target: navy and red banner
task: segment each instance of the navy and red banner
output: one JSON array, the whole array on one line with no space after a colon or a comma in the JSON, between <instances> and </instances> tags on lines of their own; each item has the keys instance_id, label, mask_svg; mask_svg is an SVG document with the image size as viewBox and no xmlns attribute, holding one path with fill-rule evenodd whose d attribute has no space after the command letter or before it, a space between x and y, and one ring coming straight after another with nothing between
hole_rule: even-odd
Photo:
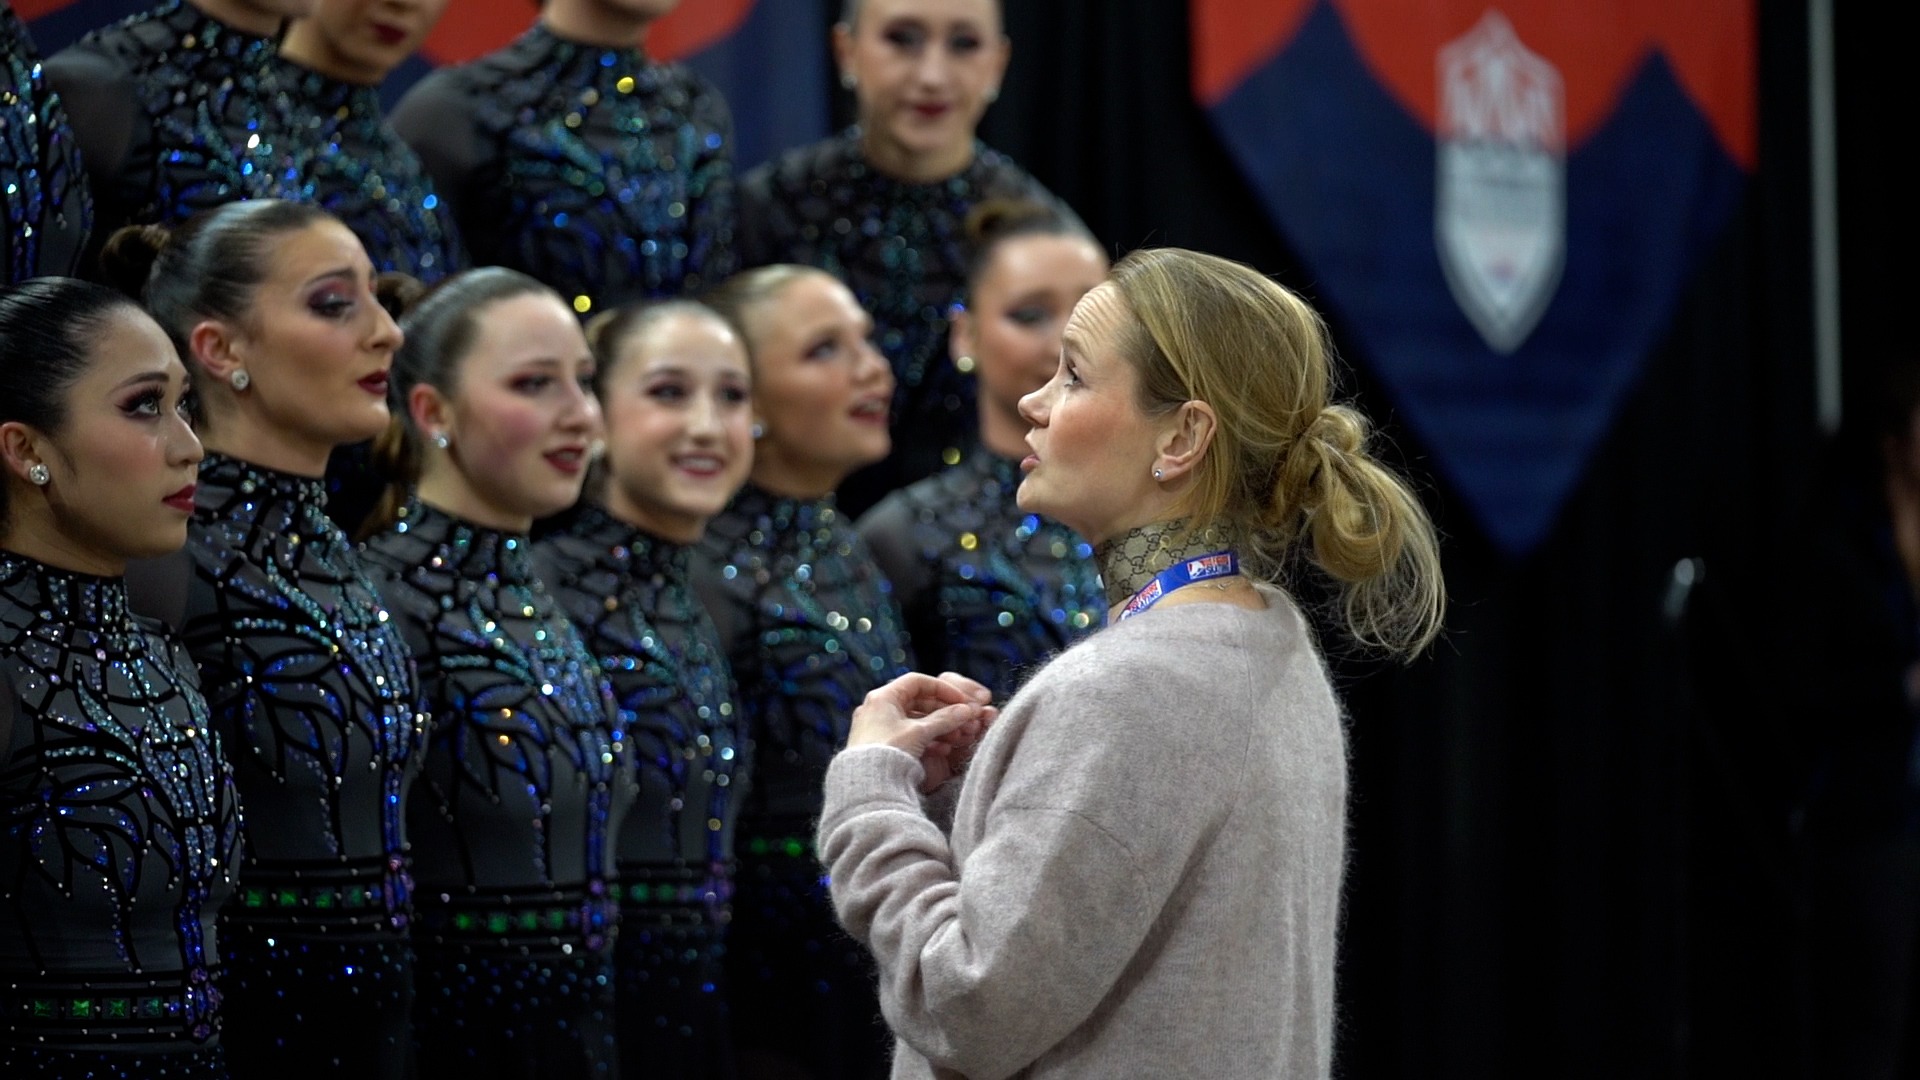
<instances>
[{"instance_id":1,"label":"navy and red banner","mask_svg":"<svg viewBox=\"0 0 1920 1080\"><path fill-rule=\"evenodd\" d=\"M1756 159L1756 28L1752 0L1566 2L1514 0L1192 0L1195 94L1270 213L1307 265L1314 288L1498 547L1522 555L1543 541L1647 358L1663 337L1683 289L1729 218Z\"/></svg>"},{"instance_id":2,"label":"navy and red banner","mask_svg":"<svg viewBox=\"0 0 1920 1080\"><path fill-rule=\"evenodd\" d=\"M826 0L687 0L649 29L646 44L650 54L662 60L682 60L718 85L732 106L737 134L736 163L742 171L787 148L818 140L830 130ZM418 56L396 72L382 91L390 104L431 67L469 60L504 45L528 27L539 11L533 0L452 0ZM41 53L50 55L94 29L155 6L158 0L14 0L15 11L28 22Z\"/></svg>"}]
</instances>

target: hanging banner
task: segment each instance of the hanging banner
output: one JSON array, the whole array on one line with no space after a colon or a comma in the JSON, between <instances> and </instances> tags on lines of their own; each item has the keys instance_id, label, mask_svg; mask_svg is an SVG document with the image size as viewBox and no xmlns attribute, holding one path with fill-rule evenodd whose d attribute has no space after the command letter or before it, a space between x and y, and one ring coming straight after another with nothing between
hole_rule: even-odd
<instances>
[{"instance_id":1,"label":"hanging banner","mask_svg":"<svg viewBox=\"0 0 1920 1080\"><path fill-rule=\"evenodd\" d=\"M1580 4L1525 0L1192 0L1195 95L1275 222L1305 262L1316 294L1498 548L1520 556L1544 540L1643 365L1664 336L1680 296L1733 211L1756 156L1754 11L1750 0L1704 0L1683 6L1636 0Z\"/></svg>"},{"instance_id":2,"label":"hanging banner","mask_svg":"<svg viewBox=\"0 0 1920 1080\"><path fill-rule=\"evenodd\" d=\"M648 29L647 51L657 59L683 61L716 84L730 102L736 129L736 166L743 171L787 148L823 138L830 128L825 0L687 0ZM433 67L470 60L505 45L529 27L539 12L537 2L453 0L418 54L393 73L381 91L390 107L412 84ZM14 0L14 9L27 21L41 55L50 55L94 29L156 6L159 0Z\"/></svg>"}]
</instances>

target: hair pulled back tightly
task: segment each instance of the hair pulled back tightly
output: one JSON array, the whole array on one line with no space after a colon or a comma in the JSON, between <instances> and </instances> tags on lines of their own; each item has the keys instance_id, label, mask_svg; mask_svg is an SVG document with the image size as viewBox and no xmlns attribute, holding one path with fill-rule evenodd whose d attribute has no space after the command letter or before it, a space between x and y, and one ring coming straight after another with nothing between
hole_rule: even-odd
<instances>
[{"instance_id":1,"label":"hair pulled back tightly","mask_svg":"<svg viewBox=\"0 0 1920 1080\"><path fill-rule=\"evenodd\" d=\"M138 312L138 306L126 296L99 285L71 278L45 277L0 288L0 423L22 423L48 436L58 436L68 419L66 395L83 375L91 359L90 345L104 322L118 311ZM6 483L0 481L0 536L9 524L10 504Z\"/></svg>"}]
</instances>

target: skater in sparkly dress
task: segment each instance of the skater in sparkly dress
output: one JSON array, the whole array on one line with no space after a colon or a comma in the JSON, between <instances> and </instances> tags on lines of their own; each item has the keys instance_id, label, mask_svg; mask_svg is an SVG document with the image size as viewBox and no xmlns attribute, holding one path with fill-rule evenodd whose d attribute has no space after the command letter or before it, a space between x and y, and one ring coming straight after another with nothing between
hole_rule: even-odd
<instances>
[{"instance_id":1,"label":"skater in sparkly dress","mask_svg":"<svg viewBox=\"0 0 1920 1080\"><path fill-rule=\"evenodd\" d=\"M422 1069L469 1078L612 1078L616 1069L613 953L618 921L613 843L635 794L630 744L599 665L536 572L528 532L534 520L567 508L578 499L601 422L591 387L593 360L574 313L552 290L515 271L488 267L453 276L403 316L406 339L394 366L394 399L406 411L378 454L398 480L365 550L383 597L416 659L431 730L426 769L408 804L417 882L417 1039Z\"/></svg>"},{"instance_id":2,"label":"skater in sparkly dress","mask_svg":"<svg viewBox=\"0 0 1920 1080\"><path fill-rule=\"evenodd\" d=\"M394 126L422 157L441 197L450 203L477 264L516 268L556 288L581 315L608 311L632 299L694 294L725 279L733 270L732 120L720 93L688 68L651 61L638 46L649 23L673 9L676 0L546 0L534 25L507 47L469 63L434 72L412 88L393 114Z\"/></svg>"},{"instance_id":3,"label":"skater in sparkly dress","mask_svg":"<svg viewBox=\"0 0 1920 1080\"><path fill-rule=\"evenodd\" d=\"M359 0L315 0L312 15L292 22L278 54L276 108L292 138L287 150L296 156L298 199L315 202L345 223L360 239L377 270L403 272L429 285L462 268L464 256L451 212L440 199L419 158L387 122L378 91L389 75L416 51L450 0L387 0L374 6Z\"/></svg>"},{"instance_id":4,"label":"skater in sparkly dress","mask_svg":"<svg viewBox=\"0 0 1920 1080\"><path fill-rule=\"evenodd\" d=\"M177 628L191 654L250 812L238 893L223 921L229 1059L242 1075L288 1074L318 1068L366 1077L406 1077L414 985L408 930L413 904L403 803L421 765L424 729L411 657L350 541L327 515L323 472L331 450L386 429L386 387L400 331L374 295L374 269L356 237L338 220L309 204L256 200L221 206L170 230L148 226L125 230L104 251L103 268L135 282L193 370L208 457L202 465L188 548L172 559L136 570L139 607Z\"/></svg>"},{"instance_id":5,"label":"skater in sparkly dress","mask_svg":"<svg viewBox=\"0 0 1920 1080\"><path fill-rule=\"evenodd\" d=\"M622 1067L628 1078L715 1080L733 1075L723 960L734 873L734 827L747 776L745 720L738 707L724 644L692 587L692 556L708 525L741 487L752 464L750 372L744 344L723 318L699 304L678 299L628 307L591 328L600 365L596 381L609 429L601 483L564 529L535 545L541 575L584 635L613 685L633 749L641 796L618 839L622 930L616 951Z\"/></svg>"},{"instance_id":6,"label":"skater in sparkly dress","mask_svg":"<svg viewBox=\"0 0 1920 1080\"><path fill-rule=\"evenodd\" d=\"M923 670L960 672L984 684L1004 701L1031 671L1103 622L1105 602L1091 547L1068 527L1020 509L1016 501L1028 425L1018 414L1019 399L1045 384L1058 362L1063 329L1075 302L1104 278L1108 263L1098 246L1074 223L1045 204L1001 202L979 206L970 225L974 251L964 309L956 310L950 348L957 368L977 379L980 419L978 436L948 469L887 497L861 519L858 528L895 587Z\"/></svg>"},{"instance_id":7,"label":"skater in sparkly dress","mask_svg":"<svg viewBox=\"0 0 1920 1080\"><path fill-rule=\"evenodd\" d=\"M872 342L873 324L846 287L825 272L793 265L745 271L709 299L738 326L754 359L754 401L761 425L750 482L706 531L700 580L732 664L753 745L751 788L738 825L739 873L728 957L737 1044L744 1075L857 1078L885 1071L885 1041L872 994L873 976L861 954L835 925L808 838L818 813L825 766L846 738L845 719L867 692L913 665L890 585L835 502L834 491L850 472L887 454L891 372Z\"/></svg>"},{"instance_id":8,"label":"skater in sparkly dress","mask_svg":"<svg viewBox=\"0 0 1920 1080\"><path fill-rule=\"evenodd\" d=\"M949 312L962 299L970 249L965 225L972 208L985 200L1015 198L1055 203L1053 196L1009 158L978 141L976 131L986 107L996 98L1010 53L997 0L855 0L833 35L843 84L854 93L857 125L839 135L789 152L741 178L739 244L742 266L796 263L821 267L844 279L877 324L876 342L891 364L896 381L892 452L883 465L854 477L842 492L843 509L858 515L888 492L941 469L944 455L970 442L976 428L973 381L953 365L946 347Z\"/></svg>"},{"instance_id":9,"label":"skater in sparkly dress","mask_svg":"<svg viewBox=\"0 0 1920 1080\"><path fill-rule=\"evenodd\" d=\"M187 374L164 332L129 300L97 285L51 277L0 289L0 821L0 1074L12 1080L220 1080L228 1075L222 1048L216 912L232 891L240 825L232 779L187 654L157 626L132 614L122 576L129 561L175 550L186 540L201 449L184 414Z\"/></svg>"},{"instance_id":10,"label":"skater in sparkly dress","mask_svg":"<svg viewBox=\"0 0 1920 1080\"><path fill-rule=\"evenodd\" d=\"M155 8L96 31L46 61L47 78L64 99L88 174L96 220L83 268L91 272L98 251L118 228L131 224L173 224L221 203L282 193L275 160L290 149L288 134L277 129L271 103L276 93L275 42L288 19L307 14L314 0L167 0Z\"/></svg>"}]
</instances>

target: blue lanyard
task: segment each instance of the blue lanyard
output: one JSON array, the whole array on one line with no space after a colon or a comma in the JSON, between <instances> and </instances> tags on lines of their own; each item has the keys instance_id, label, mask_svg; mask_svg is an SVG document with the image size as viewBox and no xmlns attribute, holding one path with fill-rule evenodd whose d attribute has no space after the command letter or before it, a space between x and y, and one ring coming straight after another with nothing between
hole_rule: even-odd
<instances>
[{"instance_id":1,"label":"blue lanyard","mask_svg":"<svg viewBox=\"0 0 1920 1080\"><path fill-rule=\"evenodd\" d=\"M1162 572L1129 599L1115 619L1122 621L1149 609L1170 593L1189 585L1216 578L1236 575L1239 571L1237 556L1229 549L1178 562Z\"/></svg>"}]
</instances>

